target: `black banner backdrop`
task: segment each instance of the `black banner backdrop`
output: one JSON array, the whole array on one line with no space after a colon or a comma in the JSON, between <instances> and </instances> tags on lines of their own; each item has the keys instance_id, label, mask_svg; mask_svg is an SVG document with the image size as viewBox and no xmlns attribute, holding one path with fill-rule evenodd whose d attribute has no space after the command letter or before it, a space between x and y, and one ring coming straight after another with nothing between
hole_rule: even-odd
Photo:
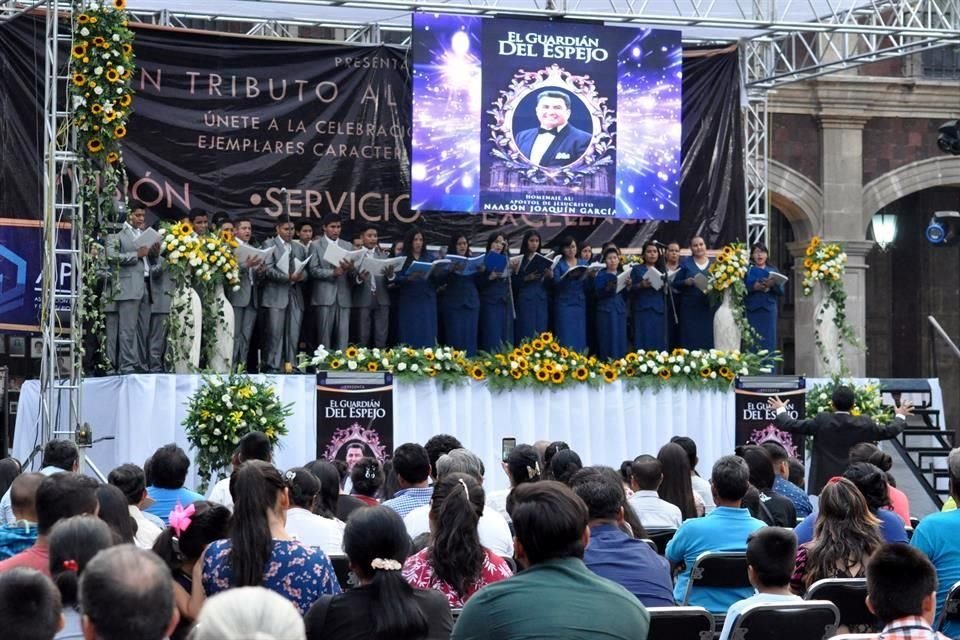
<instances>
[{"instance_id":1,"label":"black banner backdrop","mask_svg":"<svg viewBox=\"0 0 960 640\"><path fill-rule=\"evenodd\" d=\"M685 51L683 70L683 157L681 185L681 220L676 223L638 222L550 216L419 214L409 208L409 168L411 105L406 49L266 40L207 33L137 28L134 114L123 150L131 181L128 195L146 202L154 213L167 219L194 207L253 217L258 235L272 234L272 217L286 211L295 219L317 219L332 211L346 219L348 236L367 223L377 226L383 241L393 242L415 223L425 231L429 243L445 244L450 234L463 233L478 245L496 228L515 240L531 226L539 229L546 243L566 232L597 247L608 240L626 248L638 248L648 239L687 241L700 233L711 247L745 237L739 74L736 49ZM43 53L43 24L28 15L0 24L0 90L0 217L40 218L41 140Z\"/></svg>"},{"instance_id":2,"label":"black banner backdrop","mask_svg":"<svg viewBox=\"0 0 960 640\"><path fill-rule=\"evenodd\" d=\"M391 456L394 448L393 392L392 375L384 373L336 372L324 372L317 373L317 443L316 458L331 460L344 460L352 469L353 463L363 457L373 457L382 463Z\"/></svg>"}]
</instances>

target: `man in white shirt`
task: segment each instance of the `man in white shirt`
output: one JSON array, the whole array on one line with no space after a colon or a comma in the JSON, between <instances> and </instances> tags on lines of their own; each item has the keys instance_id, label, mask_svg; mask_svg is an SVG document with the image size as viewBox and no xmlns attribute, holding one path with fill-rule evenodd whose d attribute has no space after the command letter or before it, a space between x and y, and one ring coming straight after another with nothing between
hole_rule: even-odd
<instances>
[{"instance_id":1,"label":"man in white shirt","mask_svg":"<svg viewBox=\"0 0 960 640\"><path fill-rule=\"evenodd\" d=\"M141 510L154 502L148 495L146 490L145 475L143 469L133 464L123 464L111 471L108 476L108 483L117 487L123 492L128 502L128 508L131 518L138 524L134 539L134 544L143 549L152 549L154 543L162 532L162 528Z\"/></svg>"},{"instance_id":2,"label":"man in white shirt","mask_svg":"<svg viewBox=\"0 0 960 640\"><path fill-rule=\"evenodd\" d=\"M631 483L634 493L628 501L645 529L678 529L682 522L682 514L680 509L675 505L660 498L657 491L663 479L662 465L658 459L650 455L640 455L631 466Z\"/></svg>"},{"instance_id":3,"label":"man in white shirt","mask_svg":"<svg viewBox=\"0 0 960 640\"><path fill-rule=\"evenodd\" d=\"M506 521L500 513L486 506L478 523L478 534L482 545L501 557L513 557L514 553L512 534ZM437 460L437 479L451 473L464 473L472 476L482 484L484 469L482 461L474 454L466 449L460 448L443 455ZM430 531L429 517L430 505L425 505L414 509L404 518L404 523L411 538Z\"/></svg>"},{"instance_id":4,"label":"man in white shirt","mask_svg":"<svg viewBox=\"0 0 960 640\"><path fill-rule=\"evenodd\" d=\"M40 473L46 476L64 472L77 472L79 465L79 450L76 444L70 440L51 440L44 445ZM14 524L17 520L13 512L11 489L8 489L0 501L0 526L7 524Z\"/></svg>"},{"instance_id":5,"label":"man in white shirt","mask_svg":"<svg viewBox=\"0 0 960 640\"><path fill-rule=\"evenodd\" d=\"M272 452L270 442L266 435L260 432L250 432L241 438L232 459L232 465L235 469L248 460L258 460L272 464ZM230 478L229 476L218 481L211 490L208 496L209 500L224 506L233 511L234 501L230 489Z\"/></svg>"}]
</instances>

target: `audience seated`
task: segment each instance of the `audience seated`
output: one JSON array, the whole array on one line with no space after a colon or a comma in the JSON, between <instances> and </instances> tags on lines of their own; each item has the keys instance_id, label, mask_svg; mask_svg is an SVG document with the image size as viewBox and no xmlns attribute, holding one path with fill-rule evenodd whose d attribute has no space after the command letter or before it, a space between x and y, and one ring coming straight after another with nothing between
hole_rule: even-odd
<instances>
[{"instance_id":1,"label":"audience seated","mask_svg":"<svg viewBox=\"0 0 960 640\"><path fill-rule=\"evenodd\" d=\"M478 533L478 522L484 510L484 494L481 484L472 476L460 472L441 475L434 488L430 513L431 543L427 548L407 558L401 575L413 588L438 590L445 595L450 607L462 608L472 595L484 586L512 576L512 572L508 564L499 556L482 546Z\"/></svg>"},{"instance_id":2,"label":"audience seated","mask_svg":"<svg viewBox=\"0 0 960 640\"><path fill-rule=\"evenodd\" d=\"M137 525L129 513L127 498L118 487L108 484L98 486L96 493L98 502L98 517L109 526L113 534L115 544L133 544Z\"/></svg>"},{"instance_id":3,"label":"audience seated","mask_svg":"<svg viewBox=\"0 0 960 640\"><path fill-rule=\"evenodd\" d=\"M910 525L910 512L909 501L906 495L895 486L895 481L890 472L893 462L892 457L873 443L860 443L850 448L849 460L850 464L865 462L877 466L886 476L888 488L889 509L893 510L901 519L905 525Z\"/></svg>"},{"instance_id":4,"label":"audience seated","mask_svg":"<svg viewBox=\"0 0 960 640\"><path fill-rule=\"evenodd\" d=\"M512 578L489 585L474 595L466 604L453 630L452 640L508 640L537 637L560 640L602 637L611 640L645 640L649 627L649 616L642 604L624 588L591 572L581 561L589 539L589 513L583 502L565 485L552 481L519 484L511 495L511 513L516 535L516 558L524 570Z\"/></svg>"},{"instance_id":5,"label":"audience seated","mask_svg":"<svg viewBox=\"0 0 960 640\"><path fill-rule=\"evenodd\" d=\"M141 468L133 464L123 464L111 471L108 476L108 482L118 488L125 496L128 506L128 512L136 525L134 543L140 548L151 549L162 530L162 520L153 515L149 517L142 510L153 503L146 490L145 474Z\"/></svg>"},{"instance_id":6,"label":"audience seated","mask_svg":"<svg viewBox=\"0 0 960 640\"><path fill-rule=\"evenodd\" d=\"M80 579L79 589L84 631L87 640L162 640L168 637L175 627L179 618L170 586L171 575L168 569L156 555L131 545L120 545L100 551L86 566Z\"/></svg>"},{"instance_id":7,"label":"audience seated","mask_svg":"<svg viewBox=\"0 0 960 640\"><path fill-rule=\"evenodd\" d=\"M33 545L37 538L36 492L38 487L47 476L39 473L25 473L19 475L14 479L10 488L11 496L11 501L15 522L0 526L0 560L4 560L25 550Z\"/></svg>"},{"instance_id":8,"label":"audience seated","mask_svg":"<svg viewBox=\"0 0 960 640\"><path fill-rule=\"evenodd\" d=\"M307 640L365 640L372 638L379 640L448 640L452 626L452 616L445 597L437 591L412 589L402 577L400 571L410 549L410 540L400 517L392 510L382 505L357 511L349 518L344 535L344 550L349 560L351 570L360 582L359 586L339 595L322 597L310 609L305 617Z\"/></svg>"},{"instance_id":9,"label":"audience seated","mask_svg":"<svg viewBox=\"0 0 960 640\"><path fill-rule=\"evenodd\" d=\"M218 503L203 500L198 501L187 507L179 509L171 526L164 529L153 545L153 551L168 567L172 574L175 602L180 615L180 622L171 636L171 640L184 640L197 613L190 608L194 572L205 548L212 542L229 537L231 514L230 510Z\"/></svg>"},{"instance_id":10,"label":"audience seated","mask_svg":"<svg viewBox=\"0 0 960 640\"><path fill-rule=\"evenodd\" d=\"M805 481L806 475L806 469L802 461L801 461L796 458L791 457L789 461L789 472L788 481L795 486L804 491L806 491Z\"/></svg>"},{"instance_id":11,"label":"audience seated","mask_svg":"<svg viewBox=\"0 0 960 640\"><path fill-rule=\"evenodd\" d=\"M554 458L559 452L563 451L570 450L569 444L563 441L553 441L546 445L543 450L539 452L543 463L542 468L542 474L544 479L553 479L551 467Z\"/></svg>"},{"instance_id":12,"label":"audience seated","mask_svg":"<svg viewBox=\"0 0 960 640\"><path fill-rule=\"evenodd\" d=\"M0 573L21 566L35 569L49 577L49 554L48 537L55 524L61 520L75 515L96 514L98 507L96 494L97 482L90 478L73 473L60 472L47 477L40 483L36 493L37 525L38 536L34 545L0 563Z\"/></svg>"},{"instance_id":13,"label":"audience seated","mask_svg":"<svg viewBox=\"0 0 960 640\"><path fill-rule=\"evenodd\" d=\"M396 448L392 459L393 467L397 474L400 488L392 499L384 501L384 505L395 510L402 518L417 507L429 504L433 488L429 484L431 468L427 451L423 446L413 443L407 443Z\"/></svg>"},{"instance_id":14,"label":"audience seated","mask_svg":"<svg viewBox=\"0 0 960 640\"><path fill-rule=\"evenodd\" d=\"M792 594L789 587L790 579L793 572L797 547L796 537L792 531L777 527L766 527L750 534L747 544L748 577L757 593L730 606L726 616L719 640L730 640L730 631L742 611L751 604L802 600L799 596Z\"/></svg>"},{"instance_id":15,"label":"audience seated","mask_svg":"<svg viewBox=\"0 0 960 640\"><path fill-rule=\"evenodd\" d=\"M163 520L165 526L169 525L168 517L170 513L178 504L185 507L199 500L204 500L203 496L184 487L190 465L190 461L183 449L174 444L168 444L156 450L149 462L151 484L147 488L148 495L154 501L145 511Z\"/></svg>"},{"instance_id":16,"label":"audience seated","mask_svg":"<svg viewBox=\"0 0 960 640\"><path fill-rule=\"evenodd\" d=\"M661 498L677 506L680 510L684 520L705 515L705 503L699 495L693 491L692 486L689 458L685 450L675 443L668 443L661 448L657 456L662 465L663 473L663 480L658 491Z\"/></svg>"},{"instance_id":17,"label":"audience seated","mask_svg":"<svg viewBox=\"0 0 960 640\"><path fill-rule=\"evenodd\" d=\"M709 512L716 506L713 501L713 496L709 481L701 477L696 470L699 461L697 451L697 446L694 440L686 436L672 436L670 442L681 446L687 454L689 466L691 470L691 483L694 491L699 495L705 506L705 511Z\"/></svg>"},{"instance_id":18,"label":"audience seated","mask_svg":"<svg viewBox=\"0 0 960 640\"><path fill-rule=\"evenodd\" d=\"M813 507L807 494L799 487L790 481L791 465L791 459L785 448L777 442L769 441L761 445L768 453L774 468L775 476L772 488L773 492L787 498L793 503L797 517L804 518L812 513Z\"/></svg>"},{"instance_id":19,"label":"audience seated","mask_svg":"<svg viewBox=\"0 0 960 640\"><path fill-rule=\"evenodd\" d=\"M431 470L430 475L433 482L437 481L438 475L437 464L440 457L447 454L456 449L461 449L464 447L457 438L448 434L437 434L428 439L424 446L427 452Z\"/></svg>"},{"instance_id":20,"label":"audience seated","mask_svg":"<svg viewBox=\"0 0 960 640\"><path fill-rule=\"evenodd\" d=\"M197 621L196 631L191 635L191 640L235 640L241 638L251 638L267 640L306 640L303 620L294 606L282 596L261 587L243 587L218 594L207 601Z\"/></svg>"},{"instance_id":21,"label":"audience seated","mask_svg":"<svg viewBox=\"0 0 960 640\"><path fill-rule=\"evenodd\" d=\"M15 478L19 476L22 472L21 463L16 458L10 457L0 458L0 496L4 495L10 488Z\"/></svg>"},{"instance_id":22,"label":"audience seated","mask_svg":"<svg viewBox=\"0 0 960 640\"><path fill-rule=\"evenodd\" d=\"M24 567L14 569L0 575L0 619L3 640L53 640L55 634L63 628L60 597L56 588L48 578L36 570Z\"/></svg>"},{"instance_id":23,"label":"audience seated","mask_svg":"<svg viewBox=\"0 0 960 640\"><path fill-rule=\"evenodd\" d=\"M375 506L379 503L377 496L383 486L385 478L380 463L373 457L363 457L355 463L351 472L352 489L351 494L368 506Z\"/></svg>"},{"instance_id":24,"label":"audience seated","mask_svg":"<svg viewBox=\"0 0 960 640\"><path fill-rule=\"evenodd\" d=\"M514 552L512 534L506 520L499 512L485 505L477 527L481 545L501 557L512 557ZM484 471L484 466L480 458L468 450L462 448L451 450L436 461L438 478L453 473L464 473L471 476L482 486ZM417 538L420 534L430 531L430 505L425 505L412 510L404 519L404 523L411 538Z\"/></svg>"},{"instance_id":25,"label":"audience seated","mask_svg":"<svg viewBox=\"0 0 960 640\"><path fill-rule=\"evenodd\" d=\"M674 598L679 602L683 600L690 578L690 573L698 556L706 551L745 551L749 534L756 530L765 527L765 523L752 517L747 509L741 507L741 502L749 486L749 469L743 459L736 456L724 456L715 463L711 475L713 496L716 508L704 518L691 519L684 522L666 548L666 556L674 568L680 570L674 590ZM745 599L751 595L750 588L734 589L696 588L688 604L703 607L715 614L722 614L736 601Z\"/></svg>"},{"instance_id":26,"label":"audience seated","mask_svg":"<svg viewBox=\"0 0 960 640\"><path fill-rule=\"evenodd\" d=\"M272 451L270 441L264 433L254 431L246 434L240 440L231 460L234 471L243 463L250 460L258 460L272 464ZM213 487L208 496L209 500L223 505L232 511L233 507L233 500L230 490L230 476L219 480Z\"/></svg>"},{"instance_id":27,"label":"audience seated","mask_svg":"<svg viewBox=\"0 0 960 640\"><path fill-rule=\"evenodd\" d=\"M299 467L287 471L284 475L289 497L289 508L286 513L286 531L305 546L320 549L328 556L342 554L342 544L344 525L340 520L325 518L313 513L320 498L321 482L305 468Z\"/></svg>"},{"instance_id":28,"label":"audience seated","mask_svg":"<svg viewBox=\"0 0 960 640\"><path fill-rule=\"evenodd\" d=\"M935 567L938 576L937 607L938 615L942 610L949 590L960 578L960 511L954 510L930 515L922 519L916 528L910 542L912 546L923 552ZM954 500L960 499L960 447L951 451L947 459L950 493ZM943 630L946 634L952 637L960 636L960 623L949 620Z\"/></svg>"},{"instance_id":29,"label":"audience seated","mask_svg":"<svg viewBox=\"0 0 960 640\"><path fill-rule=\"evenodd\" d=\"M57 522L49 537L50 562L49 568L52 579L59 592L63 609L64 627L56 636L55 640L84 640L78 590L80 577L87 565L99 551L112 547L116 538L110 528L104 521L88 516L74 516Z\"/></svg>"},{"instance_id":30,"label":"audience seated","mask_svg":"<svg viewBox=\"0 0 960 640\"><path fill-rule=\"evenodd\" d=\"M40 473L47 476L62 472L76 472L79 464L79 449L73 441L67 440L52 440L46 443L43 450ZM16 521L12 509L10 489L8 489L0 500L0 523L12 524Z\"/></svg>"},{"instance_id":31,"label":"audience seated","mask_svg":"<svg viewBox=\"0 0 960 640\"><path fill-rule=\"evenodd\" d=\"M750 470L750 482L757 491L759 500L759 513L753 513L754 517L763 520L769 525L792 528L796 525L796 511L792 502L786 497L776 494L773 490L775 475L772 461L768 452L762 447L755 445L748 445L738 448L737 452L746 462Z\"/></svg>"},{"instance_id":32,"label":"audience seated","mask_svg":"<svg viewBox=\"0 0 960 640\"><path fill-rule=\"evenodd\" d=\"M904 544L887 544L878 549L868 563L866 572L868 593L867 606L881 621L883 628L877 640L948 640L947 636L933 631L936 609L937 574L934 567L922 553Z\"/></svg>"},{"instance_id":33,"label":"audience seated","mask_svg":"<svg viewBox=\"0 0 960 640\"><path fill-rule=\"evenodd\" d=\"M255 460L244 463L233 475L230 489L234 499L234 522L229 539L216 541L209 545L194 571L191 611L198 611L205 597L234 587L264 586L291 600L303 614L322 594L341 592L334 571L327 557L322 551L308 548L293 539L285 529L284 518L289 502L285 484L280 472L270 464Z\"/></svg>"},{"instance_id":34,"label":"audience seated","mask_svg":"<svg viewBox=\"0 0 960 640\"><path fill-rule=\"evenodd\" d=\"M586 505L589 515L590 542L584 553L584 562L589 569L598 575L618 583L632 593L647 607L674 606L674 601L669 563L645 542L627 534L622 530L625 498L621 483L598 467L586 467L572 477L570 485L574 492Z\"/></svg>"},{"instance_id":35,"label":"audience seated","mask_svg":"<svg viewBox=\"0 0 960 640\"><path fill-rule=\"evenodd\" d=\"M549 468L549 472L546 478L568 484L574 474L583 468L583 464L579 455L574 451L570 449L566 449L557 452L551 461Z\"/></svg>"},{"instance_id":36,"label":"audience seated","mask_svg":"<svg viewBox=\"0 0 960 640\"><path fill-rule=\"evenodd\" d=\"M677 529L683 521L681 509L674 504L660 498L658 490L663 480L662 465L658 459L650 455L641 455L635 459L631 467L631 485L634 492L633 496L629 499L629 503L646 529Z\"/></svg>"},{"instance_id":37,"label":"audience seated","mask_svg":"<svg viewBox=\"0 0 960 640\"><path fill-rule=\"evenodd\" d=\"M340 494L339 474L337 468L333 463L323 460L315 460L305 466L321 483L320 498L315 509L316 514L324 518L338 520L344 524L352 512L367 505L353 496Z\"/></svg>"}]
</instances>

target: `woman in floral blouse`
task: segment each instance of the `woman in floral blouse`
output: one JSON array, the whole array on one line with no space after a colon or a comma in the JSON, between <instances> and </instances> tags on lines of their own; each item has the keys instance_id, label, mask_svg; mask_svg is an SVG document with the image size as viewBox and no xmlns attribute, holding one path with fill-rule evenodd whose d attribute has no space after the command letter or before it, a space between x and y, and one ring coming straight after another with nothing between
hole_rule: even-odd
<instances>
[{"instance_id":1,"label":"woman in floral blouse","mask_svg":"<svg viewBox=\"0 0 960 640\"><path fill-rule=\"evenodd\" d=\"M445 595L450 607L461 608L472 595L486 585L513 576L507 561L481 546L476 526L484 510L485 496L480 484L474 477L460 473L452 473L441 478L434 487L431 501L430 520L432 538L430 546L407 559L403 569L403 576L413 588L438 590Z\"/></svg>"}]
</instances>

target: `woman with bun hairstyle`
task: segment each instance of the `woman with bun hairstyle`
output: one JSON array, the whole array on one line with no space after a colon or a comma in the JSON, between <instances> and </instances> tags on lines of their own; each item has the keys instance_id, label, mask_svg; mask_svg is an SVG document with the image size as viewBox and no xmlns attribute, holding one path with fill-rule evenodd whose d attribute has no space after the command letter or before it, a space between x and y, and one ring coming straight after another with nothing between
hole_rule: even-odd
<instances>
[{"instance_id":1,"label":"woman with bun hairstyle","mask_svg":"<svg viewBox=\"0 0 960 640\"><path fill-rule=\"evenodd\" d=\"M100 551L114 545L114 535L107 523L95 517L85 516L75 516L60 521L52 528L48 542L50 575L60 594L64 621L64 628L55 636L55 640L84 637L81 623L82 615L79 609L78 591L80 576L87 564Z\"/></svg>"},{"instance_id":2,"label":"woman with bun hairstyle","mask_svg":"<svg viewBox=\"0 0 960 640\"><path fill-rule=\"evenodd\" d=\"M379 461L372 457L364 457L357 461L351 471L352 494L369 506L375 506L379 503L376 497L384 484L384 474Z\"/></svg>"},{"instance_id":3,"label":"woman with bun hairstyle","mask_svg":"<svg viewBox=\"0 0 960 640\"><path fill-rule=\"evenodd\" d=\"M543 468L539 454L535 448L529 445L523 444L515 447L508 456L503 465L504 470L509 478L511 487L509 489L494 491L487 495L486 500L487 506L501 513L507 521L511 521L507 508L508 498L514 487L527 482L533 482L541 480L543 476Z\"/></svg>"},{"instance_id":4,"label":"woman with bun hairstyle","mask_svg":"<svg viewBox=\"0 0 960 640\"><path fill-rule=\"evenodd\" d=\"M899 516L906 526L910 526L910 510L908 497L896 487L896 481L890 473L893 462L891 456L872 443L864 442L851 447L848 460L851 465L863 462L873 464L886 474L888 495L890 504L889 508Z\"/></svg>"},{"instance_id":5,"label":"woman with bun hairstyle","mask_svg":"<svg viewBox=\"0 0 960 640\"><path fill-rule=\"evenodd\" d=\"M284 478L289 494L289 507L286 513L286 531L305 546L319 549L329 556L342 554L342 541L345 524L336 518L327 518L316 514L315 510L321 496L321 482L315 475L305 468L297 467L284 472Z\"/></svg>"}]
</instances>

